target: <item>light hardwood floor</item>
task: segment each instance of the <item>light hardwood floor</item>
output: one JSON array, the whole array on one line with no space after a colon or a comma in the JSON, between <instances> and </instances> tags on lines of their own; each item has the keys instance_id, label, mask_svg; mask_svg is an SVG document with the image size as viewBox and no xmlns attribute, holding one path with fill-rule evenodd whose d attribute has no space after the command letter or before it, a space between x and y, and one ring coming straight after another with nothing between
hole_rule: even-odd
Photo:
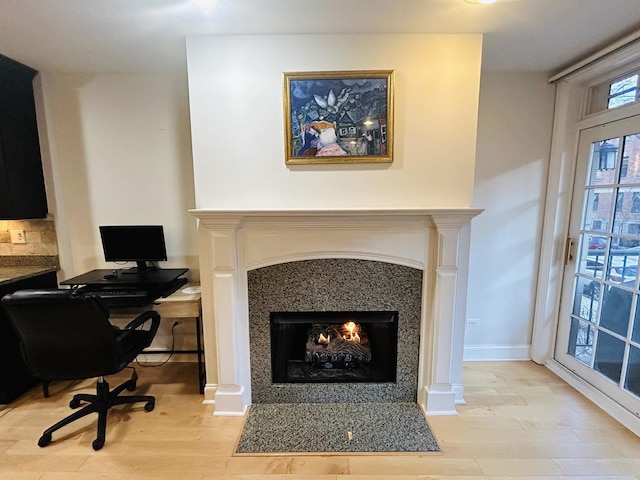
<instances>
[{"instance_id":1,"label":"light hardwood floor","mask_svg":"<svg viewBox=\"0 0 640 480\"><path fill-rule=\"evenodd\" d=\"M467 405L459 407L459 416L430 417L428 421L441 446L442 452L426 454L308 455L278 456L238 456L233 453L243 425L243 418L212 417L213 406L203 405L197 392L195 364L172 363L156 368L139 368L139 390L156 395L156 409L148 413L140 406L117 407L110 416L105 447L97 453L90 448L95 432L95 415L60 431L48 447L40 448L35 444L42 431L69 413L68 402L74 392L92 390L92 382L56 382L51 387L52 397L44 399L38 387L0 411L0 479L23 480L125 480L177 479L182 480L278 480L291 479L326 480L427 480L472 480L478 478L509 479L640 479L640 439L622 427L545 368L530 362L465 363L464 379ZM113 386L119 378L109 377Z\"/></svg>"}]
</instances>

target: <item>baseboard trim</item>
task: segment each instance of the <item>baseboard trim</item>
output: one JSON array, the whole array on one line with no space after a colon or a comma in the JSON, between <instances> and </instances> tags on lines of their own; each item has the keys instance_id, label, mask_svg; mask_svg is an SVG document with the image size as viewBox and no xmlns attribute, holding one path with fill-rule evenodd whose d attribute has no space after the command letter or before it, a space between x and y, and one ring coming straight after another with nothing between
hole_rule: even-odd
<instances>
[{"instance_id":1,"label":"baseboard trim","mask_svg":"<svg viewBox=\"0 0 640 480\"><path fill-rule=\"evenodd\" d=\"M480 346L469 345L464 347L463 361L518 361L531 359L531 345L527 344L525 345L478 345Z\"/></svg>"},{"instance_id":2,"label":"baseboard trim","mask_svg":"<svg viewBox=\"0 0 640 480\"><path fill-rule=\"evenodd\" d=\"M216 384L206 384L204 390L204 397L203 404L215 404L215 396L217 391L218 385Z\"/></svg>"},{"instance_id":3,"label":"baseboard trim","mask_svg":"<svg viewBox=\"0 0 640 480\"><path fill-rule=\"evenodd\" d=\"M450 385L432 385L428 387L424 387L426 402L422 407L428 416L457 415L456 406L456 397L454 392Z\"/></svg>"},{"instance_id":4,"label":"baseboard trim","mask_svg":"<svg viewBox=\"0 0 640 480\"><path fill-rule=\"evenodd\" d=\"M151 349L138 355L137 360L143 364L148 364L151 366L158 364L173 362L182 363L192 363L196 366L197 362L194 358L194 354L188 354L175 352L171 354L161 350L158 352Z\"/></svg>"}]
</instances>

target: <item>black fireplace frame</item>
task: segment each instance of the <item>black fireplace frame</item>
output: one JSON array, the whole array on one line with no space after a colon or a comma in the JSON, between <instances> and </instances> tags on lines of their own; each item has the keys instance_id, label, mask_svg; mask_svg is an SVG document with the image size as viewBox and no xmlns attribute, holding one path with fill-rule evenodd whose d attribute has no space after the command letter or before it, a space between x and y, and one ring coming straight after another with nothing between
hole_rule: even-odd
<instances>
[{"instance_id":1,"label":"black fireplace frame","mask_svg":"<svg viewBox=\"0 0 640 480\"><path fill-rule=\"evenodd\" d=\"M397 375L398 343L398 329L399 311L304 311L302 312L270 312L271 371L273 384L291 383L395 383ZM309 365L316 375L292 375L290 367L292 363L304 363L303 355L308 329L315 324L344 324L348 319L365 326L371 342L372 350L372 358L370 364L365 365L357 363L346 368L331 370L331 375L318 374L318 369Z\"/></svg>"}]
</instances>

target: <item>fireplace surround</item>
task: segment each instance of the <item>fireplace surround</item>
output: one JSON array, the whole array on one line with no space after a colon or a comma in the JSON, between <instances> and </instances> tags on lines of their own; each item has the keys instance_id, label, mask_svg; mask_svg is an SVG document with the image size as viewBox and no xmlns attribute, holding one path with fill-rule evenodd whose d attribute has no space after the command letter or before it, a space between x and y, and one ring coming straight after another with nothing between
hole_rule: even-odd
<instances>
[{"instance_id":1,"label":"fireplace surround","mask_svg":"<svg viewBox=\"0 0 640 480\"><path fill-rule=\"evenodd\" d=\"M419 365L421 311L422 307L422 270L387 262L355 259L315 259L282 263L248 271L249 325L252 403L393 402L415 402L417 397L417 384ZM388 334L395 334L398 339L393 341L397 349L393 381L371 380L365 383L326 382L321 384L306 382L273 382L271 365L266 360L272 353L270 338L271 318L277 312L302 312L298 314L290 313L293 318L314 324L309 317L317 317L321 323L335 323L330 317L347 319L343 313L348 311L355 312L351 319L361 323L363 319L368 321L367 312L387 312L383 317L397 311L397 331L386 329Z\"/></svg>"},{"instance_id":2,"label":"fireplace surround","mask_svg":"<svg viewBox=\"0 0 640 480\"><path fill-rule=\"evenodd\" d=\"M344 259L367 260L404 266L419 270L422 278L420 301L418 361L415 400L424 407L428 415L455 414L455 404L464 402L464 390L461 382L469 243L469 222L482 210L466 208L444 209L392 209L267 210L196 209L190 212L198 218L200 263L203 309L203 324L207 369L205 402L215 403L214 415L243 415L252 401L251 353L248 287L249 272L268 266L315 259Z\"/></svg>"}]
</instances>

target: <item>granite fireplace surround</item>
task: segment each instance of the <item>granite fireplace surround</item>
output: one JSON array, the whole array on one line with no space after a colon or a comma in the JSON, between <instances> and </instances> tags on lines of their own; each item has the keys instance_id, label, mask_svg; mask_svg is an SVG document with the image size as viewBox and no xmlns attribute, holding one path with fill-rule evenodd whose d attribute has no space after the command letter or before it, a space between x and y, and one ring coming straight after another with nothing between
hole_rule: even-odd
<instances>
[{"instance_id":1,"label":"granite fireplace surround","mask_svg":"<svg viewBox=\"0 0 640 480\"><path fill-rule=\"evenodd\" d=\"M463 208L459 209L344 209L322 210L224 210L198 209L190 211L198 220L204 339L207 367L205 403L215 403L214 415L243 415L251 403L294 402L418 402L429 415L456 414L455 405L463 403L462 366L469 244L469 222L482 210ZM393 383L333 384L272 384L269 351L269 311L399 310L399 322L397 382Z\"/></svg>"},{"instance_id":2,"label":"granite fireplace surround","mask_svg":"<svg viewBox=\"0 0 640 480\"><path fill-rule=\"evenodd\" d=\"M422 282L422 271L392 263L351 259L317 259L304 261L284 263L252 270L248 274L249 321L250 331L252 403L335 403L354 402L359 403L416 402L417 390ZM395 382L373 383L291 383L273 384L271 378L270 311L305 312L352 311L398 311L398 350Z\"/></svg>"}]
</instances>

